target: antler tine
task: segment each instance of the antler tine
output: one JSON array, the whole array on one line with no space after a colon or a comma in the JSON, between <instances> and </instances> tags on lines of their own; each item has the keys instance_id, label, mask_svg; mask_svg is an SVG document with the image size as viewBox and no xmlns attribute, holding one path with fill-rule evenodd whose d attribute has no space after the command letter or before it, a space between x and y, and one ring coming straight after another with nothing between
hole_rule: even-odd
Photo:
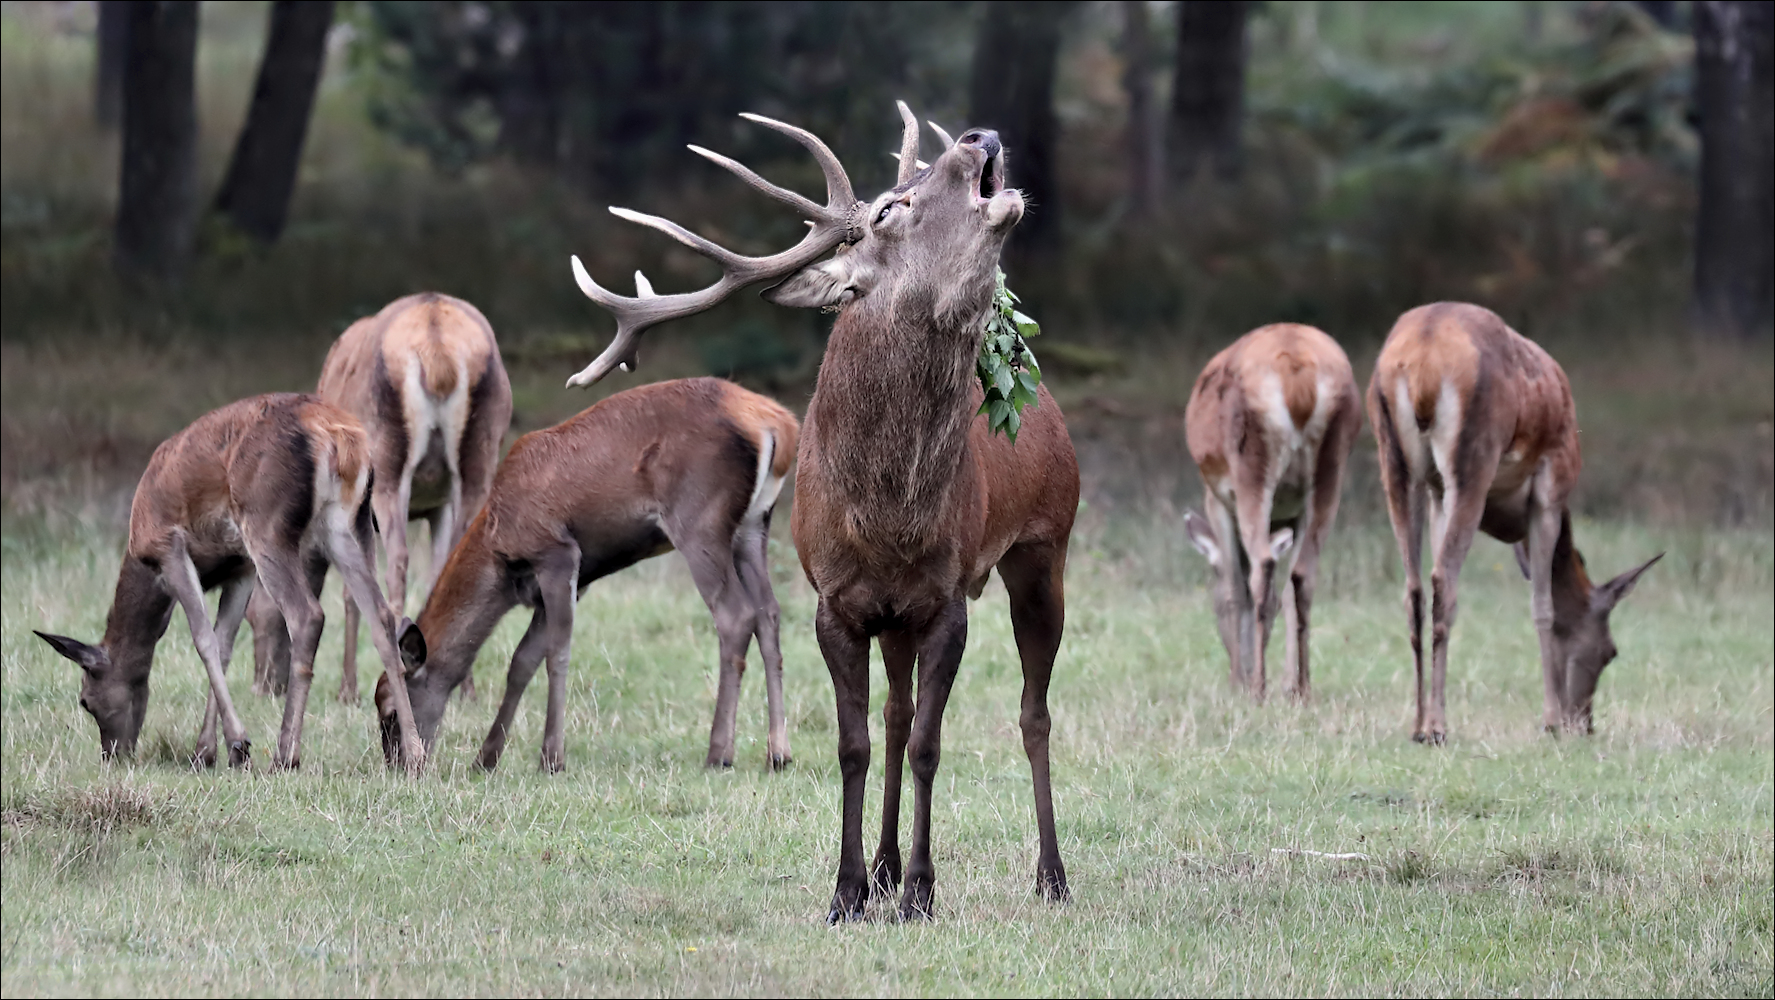
<instances>
[{"instance_id":1,"label":"antler tine","mask_svg":"<svg viewBox=\"0 0 1775 1000\"><path fill-rule=\"evenodd\" d=\"M828 208L819 205L796 192L775 185L747 167L730 158L702 147L692 144L687 147L695 153L734 173L750 186L764 194L814 218L824 218L831 214Z\"/></svg>"},{"instance_id":2,"label":"antler tine","mask_svg":"<svg viewBox=\"0 0 1775 1000\"><path fill-rule=\"evenodd\" d=\"M927 120L926 124L935 134L940 141L945 152L954 145L954 141L949 134L943 128L933 121Z\"/></svg>"},{"instance_id":3,"label":"antler tine","mask_svg":"<svg viewBox=\"0 0 1775 1000\"><path fill-rule=\"evenodd\" d=\"M834 211L846 211L857 201L847 175L838 159L824 142L811 133L792 125L751 113L740 113L741 118L763 125L795 139L811 152L822 169L828 187L828 207Z\"/></svg>"},{"instance_id":4,"label":"antler tine","mask_svg":"<svg viewBox=\"0 0 1775 1000\"><path fill-rule=\"evenodd\" d=\"M899 168L896 186L904 184L912 178L918 169L919 133L917 120L906 103L902 100L895 102L903 123L903 131L901 151L899 155Z\"/></svg>"}]
</instances>

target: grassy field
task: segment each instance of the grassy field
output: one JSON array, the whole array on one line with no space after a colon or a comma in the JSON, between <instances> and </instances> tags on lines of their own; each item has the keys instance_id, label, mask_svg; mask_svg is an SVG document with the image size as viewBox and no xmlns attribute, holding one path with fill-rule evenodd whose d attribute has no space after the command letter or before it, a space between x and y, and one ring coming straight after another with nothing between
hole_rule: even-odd
<instances>
[{"instance_id":1,"label":"grassy field","mask_svg":"<svg viewBox=\"0 0 1775 1000\"><path fill-rule=\"evenodd\" d=\"M784 548L777 551L795 765L783 775L765 770L761 685L747 687L738 766L720 774L700 768L713 694L714 632L679 562L663 558L591 590L582 605L569 690L568 773L539 775L540 694L526 703L505 769L483 777L468 766L493 710L490 698L451 709L433 771L415 783L383 772L370 710L315 698L303 773L189 773L181 763L201 712L200 666L177 622L162 645L140 762L100 765L90 722L75 708L75 671L26 631L35 624L96 636L118 557L115 534L96 528L8 546L4 569L3 968L8 995L555 993L1413 993L1768 995L1771 985L1771 547L1766 532L1708 533L1702 559L1687 536L1583 523L1593 565L1613 568L1657 547L1675 552L1617 614L1622 659L1605 675L1594 739L1551 739L1538 734L1539 684L1523 586L1502 547L1486 542L1470 561L1449 689L1453 740L1440 750L1408 741L1409 658L1390 586L1353 587L1320 602L1315 703L1254 707L1230 692L1201 587L1146 588L1084 538L1070 573L1072 612L1054 687L1057 810L1076 901L1052 908L1031 894L1035 828L1015 717L1020 678L997 584L977 606L963 678L950 709L935 812L939 918L933 925L824 926L839 830L831 693L811 636L811 596ZM241 694L259 765L267 759L279 705ZM482 690L492 692L523 623L512 616L481 657ZM1377 531L1354 530L1337 546L1349 556L1390 544ZM336 682L337 637L328 637L318 686ZM1294 851L1360 852L1362 860L1328 861Z\"/></svg>"},{"instance_id":2,"label":"grassy field","mask_svg":"<svg viewBox=\"0 0 1775 1000\"><path fill-rule=\"evenodd\" d=\"M1056 805L1075 902L1057 909L1033 898L1035 828L1016 718L1019 674L998 584L980 601L948 726L935 814L938 922L825 927L839 832L831 690L811 635L813 600L783 536L775 547L795 766L781 775L765 770L763 696L756 676L746 689L738 767L723 774L701 769L713 699L714 629L675 556L594 586L581 606L569 692L568 773L537 773L543 696L531 693L502 771L483 777L469 768L524 620L508 618L478 662L484 700L451 708L433 770L416 783L383 772L370 708L314 698L301 774L191 773L183 766L202 706L201 668L179 621L162 642L140 760L101 765L73 667L29 634L32 627L97 638L116 574L129 486L154 443L208 408L246 393L309 385L321 340L248 345L85 337L68 343L0 344L4 563L0 589L0 973L7 995L318 993L964 994L1049 993L1771 994L1775 763L1775 535L1770 526L1769 352L1631 340L1606 353L1563 345L1586 424L1586 463L1578 538L1596 571L1612 574L1661 549L1670 553L1614 616L1622 658L1603 676L1595 738L1540 736L1540 687L1526 592L1504 547L1481 541L1468 563L1450 676L1451 745L1435 750L1410 743L1410 672L1392 543L1374 497L1370 440L1360 441L1317 603L1315 703L1256 707L1228 690L1200 560L1182 542L1177 510L1197 488L1178 451L1180 390L1200 360L1183 353L1126 375L1055 381L1084 464L1087 496L1069 572L1071 616L1054 683ZM548 424L588 401L559 389L558 358L513 366L519 427ZM234 673L259 764L267 762L281 706L245 693L245 636ZM649 363L653 377L693 371L693 354L664 339ZM323 641L318 693L336 684L337 630ZM867 824L879 819L879 765ZM1363 854L1334 862L1301 851Z\"/></svg>"}]
</instances>

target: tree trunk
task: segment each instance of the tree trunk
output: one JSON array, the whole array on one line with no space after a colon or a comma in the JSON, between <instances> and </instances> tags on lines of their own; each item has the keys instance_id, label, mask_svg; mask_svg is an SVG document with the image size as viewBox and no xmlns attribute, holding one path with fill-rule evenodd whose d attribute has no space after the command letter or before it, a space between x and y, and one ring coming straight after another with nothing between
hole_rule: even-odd
<instances>
[{"instance_id":1,"label":"tree trunk","mask_svg":"<svg viewBox=\"0 0 1775 1000\"><path fill-rule=\"evenodd\" d=\"M1243 116L1248 3L1244 0L1180 0L1177 17L1178 32L1169 133L1173 144L1170 158L1177 180L1189 183L1206 167L1223 180L1236 178L1242 165L1241 138Z\"/></svg>"},{"instance_id":2,"label":"tree trunk","mask_svg":"<svg viewBox=\"0 0 1775 1000\"><path fill-rule=\"evenodd\" d=\"M275 243L285 226L320 75L324 66L327 38L334 14L334 0L276 0L272 6L266 46L255 84L252 101L214 206L241 231L263 244Z\"/></svg>"},{"instance_id":3,"label":"tree trunk","mask_svg":"<svg viewBox=\"0 0 1775 1000\"><path fill-rule=\"evenodd\" d=\"M182 277L190 256L195 219L196 113L194 84L199 5L193 0L136 0L128 5L128 40L123 93L123 125L120 197L115 233L115 266L124 277L170 283Z\"/></svg>"},{"instance_id":4,"label":"tree trunk","mask_svg":"<svg viewBox=\"0 0 1775 1000\"><path fill-rule=\"evenodd\" d=\"M102 0L96 5L98 14L95 86L95 120L100 127L107 130L115 129L121 121L123 88L128 36L128 13L126 0Z\"/></svg>"},{"instance_id":5,"label":"tree trunk","mask_svg":"<svg viewBox=\"0 0 1775 1000\"><path fill-rule=\"evenodd\" d=\"M1152 54L1148 0L1124 0L1124 51L1125 67L1123 80L1129 103L1126 139L1129 174L1129 197L1131 206L1137 213L1158 204L1162 171L1162 123L1158 115L1152 87Z\"/></svg>"},{"instance_id":6,"label":"tree trunk","mask_svg":"<svg viewBox=\"0 0 1775 1000\"><path fill-rule=\"evenodd\" d=\"M1744 337L1769 333L1775 312L1771 273L1775 271L1775 163L1771 159L1775 136L1775 105L1772 101L1771 48L1775 11L1767 2L1695 2L1693 16L1697 64L1695 77L1700 118L1701 151L1695 259L1694 313L1702 331Z\"/></svg>"},{"instance_id":7,"label":"tree trunk","mask_svg":"<svg viewBox=\"0 0 1775 1000\"><path fill-rule=\"evenodd\" d=\"M1022 190L1030 208L1012 235L1012 253L1053 246L1058 241L1060 208L1055 165L1057 126L1052 97L1061 26L1073 3L1062 0L1038 0L1013 4L990 5L978 31L972 69L971 126L996 129L1007 150L1007 182Z\"/></svg>"}]
</instances>

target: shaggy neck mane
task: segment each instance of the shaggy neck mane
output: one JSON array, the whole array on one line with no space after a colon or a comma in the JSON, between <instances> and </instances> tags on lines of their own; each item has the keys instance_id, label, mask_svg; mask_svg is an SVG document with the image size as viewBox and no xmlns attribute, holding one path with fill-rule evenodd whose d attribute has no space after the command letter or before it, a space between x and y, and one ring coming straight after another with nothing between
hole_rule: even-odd
<instances>
[{"instance_id":1,"label":"shaggy neck mane","mask_svg":"<svg viewBox=\"0 0 1775 1000\"><path fill-rule=\"evenodd\" d=\"M826 472L851 503L847 515L853 538L892 552L910 555L934 537L946 494L967 451L968 431L976 407L975 372L991 285L985 285L971 301L951 297L940 305L914 296L868 295L846 308L834 326L810 409Z\"/></svg>"}]
</instances>

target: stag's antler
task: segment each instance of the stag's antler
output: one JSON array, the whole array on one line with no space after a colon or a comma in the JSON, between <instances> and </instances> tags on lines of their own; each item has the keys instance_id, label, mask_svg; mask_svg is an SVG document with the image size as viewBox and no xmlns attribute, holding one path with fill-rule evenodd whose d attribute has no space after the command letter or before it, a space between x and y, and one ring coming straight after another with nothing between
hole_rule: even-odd
<instances>
[{"instance_id":1,"label":"stag's antler","mask_svg":"<svg viewBox=\"0 0 1775 1000\"><path fill-rule=\"evenodd\" d=\"M636 272L637 296L621 296L604 289L591 278L576 255L572 259L573 273L582 292L617 317L619 328L610 346L593 363L567 381L569 386L589 386L617 367L629 372L635 368L638 335L655 324L708 310L745 286L789 275L811 264L842 243L857 241L863 234L865 204L856 198L840 161L820 139L803 129L750 113L740 116L794 138L813 154L825 175L828 199L823 207L799 194L773 184L738 162L696 145L688 148L730 171L756 190L809 216L810 232L793 248L771 256L756 258L738 255L663 218L614 207L609 210L620 218L659 230L721 265L723 276L716 284L692 293L657 295L641 272ZM916 149L916 124L902 101L901 106L907 137L902 144Z\"/></svg>"}]
</instances>

